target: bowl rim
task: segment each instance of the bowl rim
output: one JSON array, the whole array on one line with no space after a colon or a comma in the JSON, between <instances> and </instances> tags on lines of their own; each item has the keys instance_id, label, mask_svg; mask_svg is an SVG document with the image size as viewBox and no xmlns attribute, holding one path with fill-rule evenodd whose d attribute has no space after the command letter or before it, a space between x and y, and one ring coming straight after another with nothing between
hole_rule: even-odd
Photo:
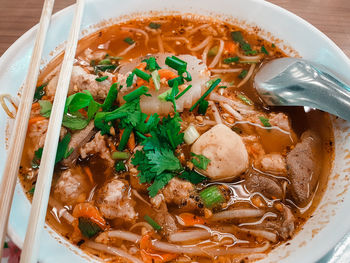
<instances>
[{"instance_id":1,"label":"bowl rim","mask_svg":"<svg viewBox=\"0 0 350 263\"><path fill-rule=\"evenodd\" d=\"M249 1L265 6L269 8L275 9L275 11L287 16L288 16L294 20L301 22L305 27L314 32L321 37L325 41L327 45L331 46L335 50L336 50L341 57L344 63L345 63L350 67L350 58L345 54L343 50L339 47L324 33L308 22L304 19L295 14L290 11L283 8L275 4L265 1L253 0L249 0ZM0 66L8 60L10 60L11 54L21 47L22 43L30 40L36 32L38 28L38 24L36 24L22 35L11 45L5 51L0 58ZM330 236L326 243L331 244L326 247L319 248L312 253L315 260L319 259L323 256L341 240L350 230L350 224L347 228L347 232L340 234ZM7 231L8 231L8 235L11 239L17 246L21 248L23 244L23 240L16 232L9 221ZM50 23L55 23L55 21L60 19L68 14L74 8L76 4L72 4L58 11L53 14ZM87 6L89 1L94 1L92 0L87 0ZM340 232L339 230L334 232ZM83 30L85 29L81 29L80 32ZM100 0L93 0L98 1Z\"/></svg>"}]
</instances>

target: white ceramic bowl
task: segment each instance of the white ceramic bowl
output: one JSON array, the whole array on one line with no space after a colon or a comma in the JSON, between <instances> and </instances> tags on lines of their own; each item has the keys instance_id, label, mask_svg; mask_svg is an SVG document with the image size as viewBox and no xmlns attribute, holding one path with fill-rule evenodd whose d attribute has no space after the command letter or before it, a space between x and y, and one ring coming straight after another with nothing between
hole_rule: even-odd
<instances>
[{"instance_id":1,"label":"white ceramic bowl","mask_svg":"<svg viewBox=\"0 0 350 263\"><path fill-rule=\"evenodd\" d=\"M256 25L262 29L260 35L270 40L272 35L283 41L282 48L290 46L305 58L325 65L337 73L344 80L350 84L350 61L336 45L322 33L305 21L293 14L268 2L256 0L180 0L174 1L148 0L130 0L126 1L104 0L87 0L82 26L83 32L82 36L97 30L99 26L93 26L104 20L109 24L119 19L127 19L126 15L133 14L137 16L150 15L150 11L160 14L165 14L173 12L189 13L208 15L238 23L243 27L248 29ZM350 166L350 139L349 124L334 118L335 147L336 151L334 166L329 181L327 190L318 208L311 219L304 225L302 230L287 245L283 245L272 251L262 262L314 262L320 258L336 244L350 229L348 221L350 206L349 178ZM0 93L9 93L15 96L23 83L27 70L37 27L34 27L17 40L0 59ZM97 259L91 258L56 234L50 227L46 226L41 238L40 261L45 263L62 262L93 262ZM45 46L42 67L62 50L62 44L66 40L73 14L74 8L70 6L54 15L52 21ZM21 186L17 184L9 223L8 232L15 243L21 247L24 239L30 208L30 204L23 192ZM0 166L3 170L6 155L5 139L6 133L6 115L0 110L0 157Z\"/></svg>"}]
</instances>

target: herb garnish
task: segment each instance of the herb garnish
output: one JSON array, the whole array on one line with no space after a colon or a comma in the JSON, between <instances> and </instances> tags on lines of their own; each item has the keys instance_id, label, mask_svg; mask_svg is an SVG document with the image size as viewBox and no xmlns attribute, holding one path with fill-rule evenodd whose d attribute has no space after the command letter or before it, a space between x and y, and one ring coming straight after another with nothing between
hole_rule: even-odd
<instances>
[{"instance_id":1,"label":"herb garnish","mask_svg":"<svg viewBox=\"0 0 350 263\"><path fill-rule=\"evenodd\" d=\"M264 127L272 127L272 126L269 121L269 119L262 116L259 117L259 118Z\"/></svg>"},{"instance_id":2,"label":"herb garnish","mask_svg":"<svg viewBox=\"0 0 350 263\"><path fill-rule=\"evenodd\" d=\"M34 95L33 102L36 102L42 98L46 93L44 89L47 85L47 83L44 83L46 84L42 84L41 86L36 87L36 89Z\"/></svg>"},{"instance_id":3,"label":"herb garnish","mask_svg":"<svg viewBox=\"0 0 350 263\"><path fill-rule=\"evenodd\" d=\"M149 25L150 28L153 29L159 29L161 26L161 24L153 22L152 21Z\"/></svg>"},{"instance_id":4,"label":"herb garnish","mask_svg":"<svg viewBox=\"0 0 350 263\"><path fill-rule=\"evenodd\" d=\"M241 79L244 79L246 76L248 72L249 71L245 69L243 70L242 70L238 77Z\"/></svg>"},{"instance_id":5,"label":"herb garnish","mask_svg":"<svg viewBox=\"0 0 350 263\"><path fill-rule=\"evenodd\" d=\"M198 155L192 152L191 153L192 158L191 161L197 168L204 170L206 170L208 165L211 161L211 160L206 157L205 156L200 154Z\"/></svg>"},{"instance_id":6,"label":"herb garnish","mask_svg":"<svg viewBox=\"0 0 350 263\"><path fill-rule=\"evenodd\" d=\"M238 62L239 61L239 57L237 56L235 57L229 57L224 59L223 62L224 64L228 64Z\"/></svg>"},{"instance_id":7,"label":"herb garnish","mask_svg":"<svg viewBox=\"0 0 350 263\"><path fill-rule=\"evenodd\" d=\"M263 45L261 48L261 52L267 54L265 55L269 55L269 54L265 47Z\"/></svg>"},{"instance_id":8,"label":"herb garnish","mask_svg":"<svg viewBox=\"0 0 350 263\"><path fill-rule=\"evenodd\" d=\"M124 43L125 42L130 45L134 44L135 42L132 38L128 37L124 39Z\"/></svg>"}]
</instances>

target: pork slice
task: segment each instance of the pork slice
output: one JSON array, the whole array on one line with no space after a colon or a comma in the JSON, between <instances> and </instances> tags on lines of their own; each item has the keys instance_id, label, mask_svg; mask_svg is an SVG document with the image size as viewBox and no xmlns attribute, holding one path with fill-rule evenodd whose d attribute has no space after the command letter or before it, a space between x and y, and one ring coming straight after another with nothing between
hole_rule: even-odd
<instances>
[{"instance_id":1,"label":"pork slice","mask_svg":"<svg viewBox=\"0 0 350 263\"><path fill-rule=\"evenodd\" d=\"M80 154L82 158L86 158L89 154L99 154L100 157L105 160L108 165L112 167L114 166L114 162L112 158L111 159L111 154L109 149L106 144L105 137L100 133L102 132L97 132L93 140L89 142L82 147L80 149Z\"/></svg>"},{"instance_id":2,"label":"pork slice","mask_svg":"<svg viewBox=\"0 0 350 263\"><path fill-rule=\"evenodd\" d=\"M260 193L266 197L271 199L275 198L279 199L283 199L283 191L281 185L274 179L270 177L262 175L252 174L254 175L252 175L246 179L245 183L246 187L249 192L253 193L257 192Z\"/></svg>"},{"instance_id":3,"label":"pork slice","mask_svg":"<svg viewBox=\"0 0 350 263\"><path fill-rule=\"evenodd\" d=\"M162 233L167 236L177 231L178 231L178 227L177 227L175 219L168 211L167 206L164 201L160 203L159 207L156 211L155 217L154 217L156 222L162 227Z\"/></svg>"},{"instance_id":4,"label":"pork slice","mask_svg":"<svg viewBox=\"0 0 350 263\"><path fill-rule=\"evenodd\" d=\"M301 138L301 142L298 143L293 150L288 153L287 158L287 166L289 178L291 182L291 189L292 195L297 205L305 205L310 199L317 185L318 180L320 173L320 169L321 165L317 164L320 162L321 145L321 141L319 137L313 131L307 131L302 134Z\"/></svg>"},{"instance_id":5,"label":"pork slice","mask_svg":"<svg viewBox=\"0 0 350 263\"><path fill-rule=\"evenodd\" d=\"M160 206L162 199L168 204L173 204L184 209L192 210L198 208L196 200L195 202L195 197L197 194L192 183L176 178L172 178L169 182L160 192L159 194L152 198L151 199L151 204L157 208Z\"/></svg>"},{"instance_id":6,"label":"pork slice","mask_svg":"<svg viewBox=\"0 0 350 263\"><path fill-rule=\"evenodd\" d=\"M62 164L69 167L72 167L75 163L79 155L80 148L84 145L94 136L96 132L94 129L94 123L92 120L85 128L81 130L74 133L69 144L68 149L74 149L72 153L67 158L62 161Z\"/></svg>"},{"instance_id":7,"label":"pork slice","mask_svg":"<svg viewBox=\"0 0 350 263\"><path fill-rule=\"evenodd\" d=\"M73 205L77 203L77 202L81 202L85 201L91 187L86 177L83 173L80 167L76 167L78 168L69 169L63 172L60 176L54 188L54 194L57 199L64 203L69 205Z\"/></svg>"},{"instance_id":8,"label":"pork slice","mask_svg":"<svg viewBox=\"0 0 350 263\"><path fill-rule=\"evenodd\" d=\"M110 219L116 219L116 218L124 220L124 221L133 222L137 219L137 213L134 208L136 202L131 198L130 188L129 184L125 181L117 179L113 179L105 184L97 193L97 199L96 203L102 214L105 218Z\"/></svg>"}]
</instances>

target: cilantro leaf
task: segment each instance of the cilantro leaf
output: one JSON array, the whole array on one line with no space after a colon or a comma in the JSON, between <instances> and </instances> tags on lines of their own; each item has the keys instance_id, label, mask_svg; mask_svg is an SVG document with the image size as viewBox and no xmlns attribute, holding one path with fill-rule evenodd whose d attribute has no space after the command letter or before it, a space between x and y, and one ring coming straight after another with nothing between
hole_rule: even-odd
<instances>
[{"instance_id":1,"label":"cilantro leaf","mask_svg":"<svg viewBox=\"0 0 350 263\"><path fill-rule=\"evenodd\" d=\"M146 189L149 191L149 196L152 197L156 196L161 189L165 187L170 180L174 177L174 174L168 173L164 173L160 176L157 176L152 185Z\"/></svg>"},{"instance_id":2,"label":"cilantro leaf","mask_svg":"<svg viewBox=\"0 0 350 263\"><path fill-rule=\"evenodd\" d=\"M238 31L233 31L235 32L231 32L231 37L235 42L239 43L239 44L243 51L245 51L246 55L250 55L249 54L253 55L254 53L254 52L251 47L250 44L245 41L243 37L242 32ZM256 51L255 52L256 54Z\"/></svg>"},{"instance_id":3,"label":"cilantro leaf","mask_svg":"<svg viewBox=\"0 0 350 263\"><path fill-rule=\"evenodd\" d=\"M65 114L63 117L62 125L72 130L79 130L83 129L88 125L89 121L88 119L84 118L78 114Z\"/></svg>"},{"instance_id":4,"label":"cilantro leaf","mask_svg":"<svg viewBox=\"0 0 350 263\"><path fill-rule=\"evenodd\" d=\"M49 118L51 113L52 107L52 103L50 101L46 100L39 100L38 102L40 106L40 114L44 117Z\"/></svg>"},{"instance_id":5,"label":"cilantro leaf","mask_svg":"<svg viewBox=\"0 0 350 263\"><path fill-rule=\"evenodd\" d=\"M186 170L177 176L180 178L188 181L194 184L197 184L202 182L208 180L208 178L192 170Z\"/></svg>"},{"instance_id":6,"label":"cilantro leaf","mask_svg":"<svg viewBox=\"0 0 350 263\"><path fill-rule=\"evenodd\" d=\"M34 152L34 156L32 162L31 160L31 164L32 168L36 169L39 168L40 164L40 160L42 156L43 150L43 148L40 148Z\"/></svg>"},{"instance_id":7,"label":"cilantro leaf","mask_svg":"<svg viewBox=\"0 0 350 263\"><path fill-rule=\"evenodd\" d=\"M69 133L68 132L58 144L56 156L55 163L56 164L65 158L67 158L73 151L73 149L68 150L68 145L71 139L71 134Z\"/></svg>"},{"instance_id":8,"label":"cilantro leaf","mask_svg":"<svg viewBox=\"0 0 350 263\"><path fill-rule=\"evenodd\" d=\"M206 157L205 156L200 154L198 155L192 152L191 153L192 158L193 157L191 160L191 162L198 168L206 171L208 164L212 161Z\"/></svg>"},{"instance_id":9,"label":"cilantro leaf","mask_svg":"<svg viewBox=\"0 0 350 263\"><path fill-rule=\"evenodd\" d=\"M176 171L182 168L179 160L174 154L172 150L168 149L163 149L159 151L151 151L147 153L146 154L146 155L149 160L149 162L152 166L153 167L149 170L153 172L154 172L158 175L165 171Z\"/></svg>"},{"instance_id":10,"label":"cilantro leaf","mask_svg":"<svg viewBox=\"0 0 350 263\"><path fill-rule=\"evenodd\" d=\"M272 126L269 121L269 119L262 116L259 117L259 118L264 127L272 127Z\"/></svg>"}]
</instances>

